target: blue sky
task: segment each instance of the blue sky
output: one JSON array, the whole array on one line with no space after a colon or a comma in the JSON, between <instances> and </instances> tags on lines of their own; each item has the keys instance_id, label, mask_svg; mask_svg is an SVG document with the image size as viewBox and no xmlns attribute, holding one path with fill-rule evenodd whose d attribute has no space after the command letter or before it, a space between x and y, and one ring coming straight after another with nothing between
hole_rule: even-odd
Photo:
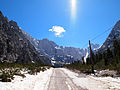
<instances>
[{"instance_id":1,"label":"blue sky","mask_svg":"<svg viewBox=\"0 0 120 90\"><path fill-rule=\"evenodd\" d=\"M0 9L3 13L4 15L8 17L9 20L13 20L16 21L21 28L35 38L40 39L47 38L50 40L52 40L58 44L58 45L78 47L80 48L84 47L85 44L88 43L89 39L93 39L93 38L106 30L111 27L119 20L120 20L120 0L72 0L0 0ZM100 36L100 37L93 41L93 43L97 43L101 45L105 40L110 32L109 30L108 32ZM55 36L55 32L54 28L59 29L65 30L61 36ZM56 35L60 35L62 33L58 32L60 33L56 33ZM55 27L57 26L58 28Z\"/></svg>"}]
</instances>

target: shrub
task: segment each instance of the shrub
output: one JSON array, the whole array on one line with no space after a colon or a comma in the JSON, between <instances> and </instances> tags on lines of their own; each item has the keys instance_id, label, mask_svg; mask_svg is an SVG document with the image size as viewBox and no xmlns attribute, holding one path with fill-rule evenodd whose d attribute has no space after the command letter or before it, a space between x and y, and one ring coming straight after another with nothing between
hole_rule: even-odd
<instances>
[{"instance_id":1,"label":"shrub","mask_svg":"<svg viewBox=\"0 0 120 90\"><path fill-rule=\"evenodd\" d=\"M23 77L23 78L26 77L24 74L21 74L21 71L25 71L23 72L28 71L26 72L32 75L37 75L37 72L44 71L46 70L45 65L40 63L34 63L26 64L14 63L0 62L0 81L5 82L9 82L13 79L15 78L12 76L17 75ZM48 67L47 64L46 67ZM44 68L41 68L42 67Z\"/></svg>"},{"instance_id":2,"label":"shrub","mask_svg":"<svg viewBox=\"0 0 120 90\"><path fill-rule=\"evenodd\" d=\"M27 77L25 75L20 73L20 74L15 73L17 74L14 75L21 76L23 78Z\"/></svg>"},{"instance_id":3,"label":"shrub","mask_svg":"<svg viewBox=\"0 0 120 90\"><path fill-rule=\"evenodd\" d=\"M44 67L41 69L42 71L43 72L47 69Z\"/></svg>"},{"instance_id":4,"label":"shrub","mask_svg":"<svg viewBox=\"0 0 120 90\"><path fill-rule=\"evenodd\" d=\"M115 75L111 74L104 74L101 76L105 77L109 77L107 76L113 77Z\"/></svg>"},{"instance_id":5,"label":"shrub","mask_svg":"<svg viewBox=\"0 0 120 90\"><path fill-rule=\"evenodd\" d=\"M15 78L13 76L13 75L7 72L4 72L3 70L3 72L0 76L1 81L4 82L11 82L11 79Z\"/></svg>"}]
</instances>

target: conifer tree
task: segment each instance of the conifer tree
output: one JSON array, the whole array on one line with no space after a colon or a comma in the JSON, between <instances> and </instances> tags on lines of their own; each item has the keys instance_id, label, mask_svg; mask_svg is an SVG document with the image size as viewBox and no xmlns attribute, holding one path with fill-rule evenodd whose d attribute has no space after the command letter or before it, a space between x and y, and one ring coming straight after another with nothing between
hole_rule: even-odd
<instances>
[{"instance_id":1,"label":"conifer tree","mask_svg":"<svg viewBox=\"0 0 120 90\"><path fill-rule=\"evenodd\" d=\"M107 54L107 63L106 61L107 65L112 65L114 63L113 60L113 55L109 47L107 50L106 56Z\"/></svg>"},{"instance_id":2,"label":"conifer tree","mask_svg":"<svg viewBox=\"0 0 120 90\"><path fill-rule=\"evenodd\" d=\"M113 43L114 51L114 57L116 61L116 63L120 62L119 59L120 61L120 45L116 38L114 36L114 45Z\"/></svg>"}]
</instances>

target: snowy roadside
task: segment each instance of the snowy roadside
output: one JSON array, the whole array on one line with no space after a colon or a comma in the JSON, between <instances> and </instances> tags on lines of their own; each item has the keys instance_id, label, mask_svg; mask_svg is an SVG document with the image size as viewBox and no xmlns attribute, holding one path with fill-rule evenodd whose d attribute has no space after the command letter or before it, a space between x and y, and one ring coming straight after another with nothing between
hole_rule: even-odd
<instances>
[{"instance_id":1,"label":"snowy roadside","mask_svg":"<svg viewBox=\"0 0 120 90\"><path fill-rule=\"evenodd\" d=\"M0 82L0 90L46 90L48 86L50 79L51 74L52 76L52 72L53 68L49 68L51 69L47 69L46 71L42 72L42 71L36 75L32 75L26 74L24 75L27 77L23 78L19 76L15 76L15 79L11 82Z\"/></svg>"},{"instance_id":2,"label":"snowy roadside","mask_svg":"<svg viewBox=\"0 0 120 90\"><path fill-rule=\"evenodd\" d=\"M96 77L89 75L85 75L87 76L83 75L84 76L77 74L79 73L76 73L64 68L61 68L73 81L76 85L81 87L85 89L92 90L120 90L120 78L105 77Z\"/></svg>"}]
</instances>

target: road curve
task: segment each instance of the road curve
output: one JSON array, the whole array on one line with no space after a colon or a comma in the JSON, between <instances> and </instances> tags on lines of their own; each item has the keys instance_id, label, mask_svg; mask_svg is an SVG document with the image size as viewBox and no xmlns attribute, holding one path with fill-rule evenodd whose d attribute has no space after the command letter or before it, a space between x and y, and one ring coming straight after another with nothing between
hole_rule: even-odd
<instances>
[{"instance_id":1,"label":"road curve","mask_svg":"<svg viewBox=\"0 0 120 90\"><path fill-rule=\"evenodd\" d=\"M68 76L64 71L58 68L54 68L53 71L52 75L50 79L49 86L48 84L48 89L46 90L85 90L80 87L77 87L73 82L71 78L69 77Z\"/></svg>"}]
</instances>

